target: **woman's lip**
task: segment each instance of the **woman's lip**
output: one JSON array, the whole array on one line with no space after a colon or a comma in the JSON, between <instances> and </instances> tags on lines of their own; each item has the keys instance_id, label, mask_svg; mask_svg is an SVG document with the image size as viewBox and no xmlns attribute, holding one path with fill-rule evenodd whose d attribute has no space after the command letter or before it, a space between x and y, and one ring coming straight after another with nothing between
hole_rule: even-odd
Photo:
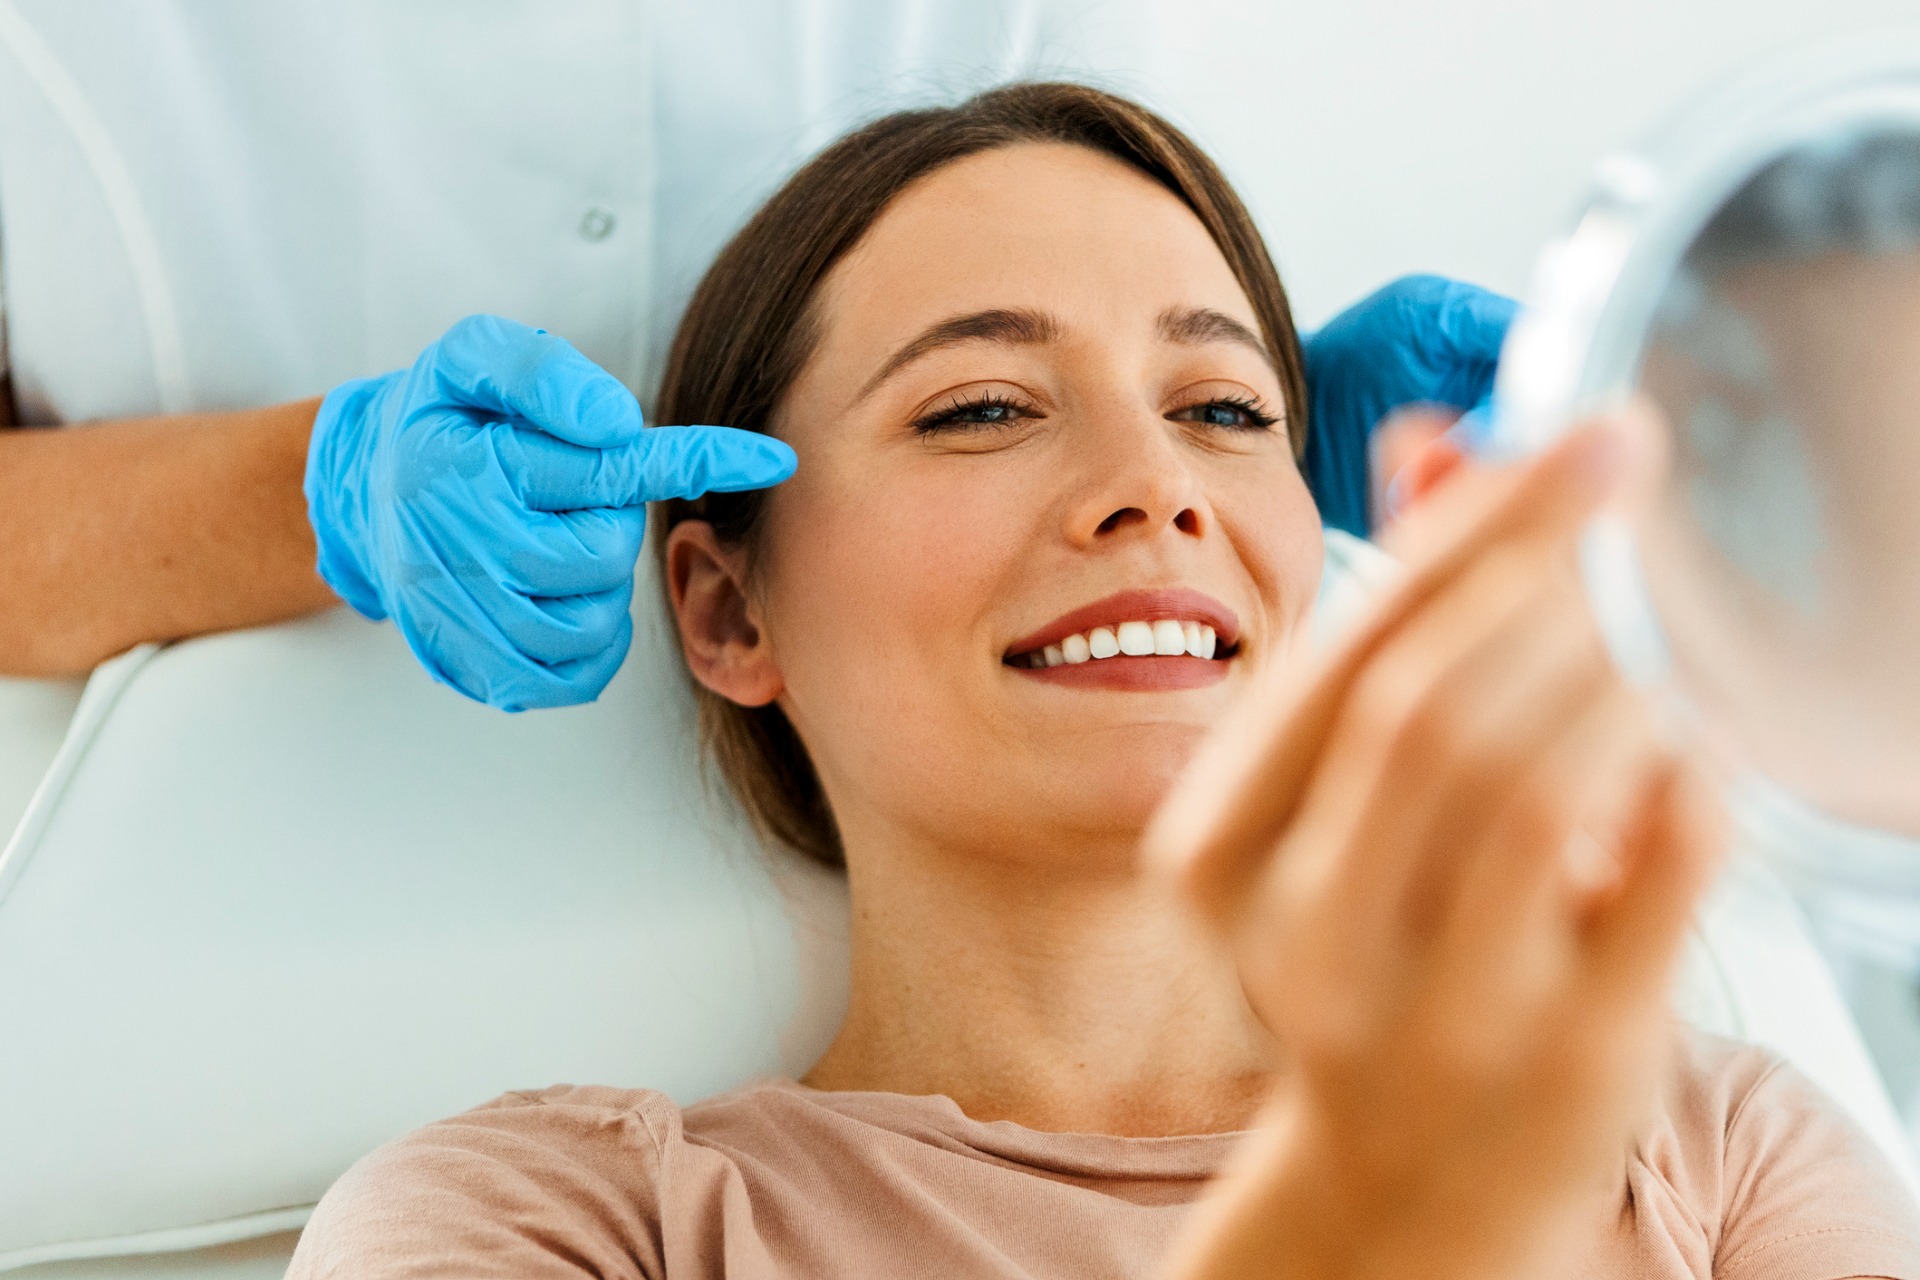
<instances>
[{"instance_id":1,"label":"woman's lip","mask_svg":"<svg viewBox=\"0 0 1920 1280\"><path fill-rule=\"evenodd\" d=\"M1002 657L1032 652L1077 633L1087 632L1099 626L1114 627L1128 621L1190 620L1213 627L1220 649L1231 649L1239 640L1239 622L1233 611L1215 598L1190 588L1155 588L1123 590L1064 614L1008 647ZM1118 658L1094 660L1113 663Z\"/></svg>"},{"instance_id":2,"label":"woman's lip","mask_svg":"<svg viewBox=\"0 0 1920 1280\"><path fill-rule=\"evenodd\" d=\"M1070 688L1146 691L1180 690L1207 686L1225 678L1231 666L1227 661L1186 656L1120 656L1074 664L1034 668L1011 667L1019 675Z\"/></svg>"}]
</instances>

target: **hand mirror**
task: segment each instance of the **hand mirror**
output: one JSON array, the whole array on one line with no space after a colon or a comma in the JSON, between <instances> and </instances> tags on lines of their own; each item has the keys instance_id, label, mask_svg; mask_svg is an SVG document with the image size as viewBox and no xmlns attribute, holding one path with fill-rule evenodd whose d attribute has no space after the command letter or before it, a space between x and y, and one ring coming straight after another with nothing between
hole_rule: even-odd
<instances>
[{"instance_id":1,"label":"hand mirror","mask_svg":"<svg viewBox=\"0 0 1920 1280\"><path fill-rule=\"evenodd\" d=\"M1639 396L1655 408L1671 463L1661 491L1634 517L1600 522L1586 538L1586 569L1598 616L1617 659L1731 775L1736 815L1774 850L1920 893L1920 33L1823 47L1745 76L1691 107L1638 150L1604 162L1572 231L1543 254L1532 294L1503 354L1492 435L1499 452L1531 452L1583 414Z\"/></svg>"}]
</instances>

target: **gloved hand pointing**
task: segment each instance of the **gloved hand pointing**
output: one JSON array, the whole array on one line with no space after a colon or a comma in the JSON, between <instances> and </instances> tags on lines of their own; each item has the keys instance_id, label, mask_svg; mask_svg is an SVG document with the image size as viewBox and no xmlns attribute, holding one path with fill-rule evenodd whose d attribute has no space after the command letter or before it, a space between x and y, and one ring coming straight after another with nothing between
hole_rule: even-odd
<instances>
[{"instance_id":1,"label":"gloved hand pointing","mask_svg":"<svg viewBox=\"0 0 1920 1280\"><path fill-rule=\"evenodd\" d=\"M630 606L648 501L770 486L790 476L796 464L791 448L767 435L715 426L645 429L638 403L623 385L558 337L497 317L473 316L458 322L408 369L343 384L325 396L314 425L304 485L323 578L356 610L375 621L390 616L432 677L475 699L508 711L593 701L620 667L631 642Z\"/></svg>"}]
</instances>

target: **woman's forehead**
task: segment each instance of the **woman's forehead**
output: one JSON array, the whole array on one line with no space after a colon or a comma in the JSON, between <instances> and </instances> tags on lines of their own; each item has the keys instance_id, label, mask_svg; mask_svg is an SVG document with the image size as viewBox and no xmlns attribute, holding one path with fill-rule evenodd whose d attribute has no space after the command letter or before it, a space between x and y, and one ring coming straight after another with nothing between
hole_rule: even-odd
<instances>
[{"instance_id":1,"label":"woman's forehead","mask_svg":"<svg viewBox=\"0 0 1920 1280\"><path fill-rule=\"evenodd\" d=\"M1060 143L1022 143L963 158L931 173L903 191L829 277L822 290L820 314L835 347L891 346L947 317L994 311L1026 311L1048 315L1067 326L1129 324L1151 328L1170 307L1205 308L1226 314L1257 330L1255 315L1228 263L1196 215L1175 194L1126 163L1083 147Z\"/></svg>"}]
</instances>

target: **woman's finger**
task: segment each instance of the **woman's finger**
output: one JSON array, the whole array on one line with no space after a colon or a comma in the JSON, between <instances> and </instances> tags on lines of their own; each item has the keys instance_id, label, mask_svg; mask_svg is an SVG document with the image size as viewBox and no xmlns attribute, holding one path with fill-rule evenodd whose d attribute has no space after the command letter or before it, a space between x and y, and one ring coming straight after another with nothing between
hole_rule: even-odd
<instances>
[{"instance_id":1,"label":"woman's finger","mask_svg":"<svg viewBox=\"0 0 1920 1280\"><path fill-rule=\"evenodd\" d=\"M1673 755L1650 776L1634 815L1622 833L1620 875L1615 885L1591 906L1584 938L1595 1002L1629 1003L1667 982L1696 905L1724 858L1730 827L1720 794L1693 763Z\"/></svg>"},{"instance_id":2,"label":"woman's finger","mask_svg":"<svg viewBox=\"0 0 1920 1280\"><path fill-rule=\"evenodd\" d=\"M1286 881L1292 897L1305 896L1355 937L1355 946L1384 942L1382 932L1401 928L1412 882L1422 875L1435 815L1459 789L1458 768L1491 733L1480 718L1494 705L1506 708L1496 684L1512 668L1509 636L1530 631L1519 620L1538 609L1532 559L1501 548L1473 565L1454 589L1438 597L1380 649L1365 671L1359 673L1330 727L1284 841L1284 857L1267 874Z\"/></svg>"},{"instance_id":3,"label":"woman's finger","mask_svg":"<svg viewBox=\"0 0 1920 1280\"><path fill-rule=\"evenodd\" d=\"M1529 791L1542 758L1549 756L1601 690L1616 679L1570 565L1553 563L1532 570L1533 592L1527 612L1488 641L1458 673L1442 704L1443 723L1424 734L1409 735L1396 776L1423 779L1426 796L1419 830L1408 833L1419 841L1415 874L1406 886L1403 913L1411 929L1423 936L1433 935L1453 912L1476 860L1497 839L1502 818ZM1391 800L1382 806L1383 820L1399 821Z\"/></svg>"},{"instance_id":4,"label":"woman's finger","mask_svg":"<svg viewBox=\"0 0 1920 1280\"><path fill-rule=\"evenodd\" d=\"M1542 770L1542 762L1566 755L1569 733L1591 735L1589 709L1612 689L1629 708L1586 610L1571 568L1505 548L1494 551L1389 646L1357 684L1284 843L1239 907L1240 956L1252 990L1284 991L1292 968L1325 972L1364 1023L1365 1009L1405 999L1414 989L1461 988L1459 969L1481 974L1502 968L1517 939L1483 937L1483 954L1458 954L1447 924L1457 916L1483 914L1482 897L1533 895L1534 881L1520 876L1482 887L1490 847L1500 847L1516 808L1537 812L1562 798L1577 815L1587 804L1574 761ZM1552 864L1565 839L1562 833L1536 861Z\"/></svg>"},{"instance_id":5,"label":"woman's finger","mask_svg":"<svg viewBox=\"0 0 1920 1280\"><path fill-rule=\"evenodd\" d=\"M1400 935L1401 949L1422 945L1455 896L1462 868L1533 763L1610 673L1572 573L1571 556L1532 554L1504 547L1491 552L1389 643L1358 681L1334 726L1287 840L1285 873L1319 882L1321 906L1360 929L1363 918ZM1333 825L1321 816L1328 807L1345 813L1346 829L1338 840L1317 838Z\"/></svg>"},{"instance_id":6,"label":"woman's finger","mask_svg":"<svg viewBox=\"0 0 1920 1280\"><path fill-rule=\"evenodd\" d=\"M1489 829L1468 848L1444 913L1435 964L1466 988L1488 995L1527 986L1543 989L1565 978L1565 965L1553 962L1576 951L1582 920L1577 904L1581 880L1570 859L1570 848L1585 830L1608 826L1610 816L1633 803L1644 789L1649 770L1664 753L1652 733L1641 698L1609 672L1584 688L1580 705L1566 709L1563 722L1503 793L1503 803Z\"/></svg>"}]
</instances>

